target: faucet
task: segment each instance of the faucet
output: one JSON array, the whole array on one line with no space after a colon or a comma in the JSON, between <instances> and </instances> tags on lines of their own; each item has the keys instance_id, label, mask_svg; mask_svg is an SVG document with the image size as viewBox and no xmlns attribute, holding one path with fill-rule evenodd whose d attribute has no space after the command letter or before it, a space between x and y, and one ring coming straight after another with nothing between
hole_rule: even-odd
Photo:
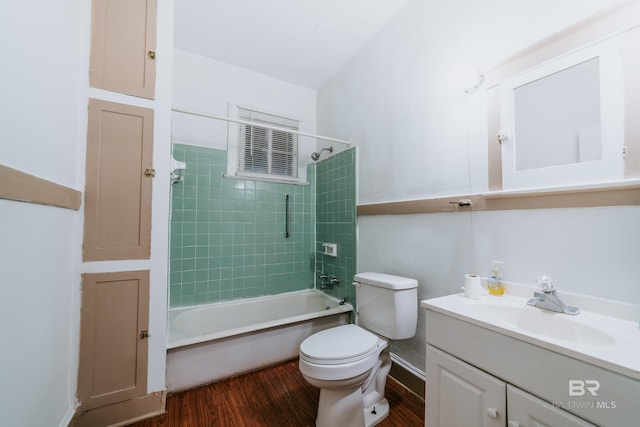
<instances>
[{"instance_id":1,"label":"faucet","mask_svg":"<svg viewBox=\"0 0 640 427\"><path fill-rule=\"evenodd\" d=\"M563 303L557 295L555 286L551 277L544 275L538 277L538 283L541 287L541 292L534 292L534 296L526 302L527 304L533 306L543 309L565 314L576 315L580 313L579 309L577 307L569 306Z\"/></svg>"},{"instance_id":2,"label":"faucet","mask_svg":"<svg viewBox=\"0 0 640 427\"><path fill-rule=\"evenodd\" d=\"M327 289L331 289L336 285L340 284L340 279L336 276L328 275L327 273L323 273L318 277L321 281L320 288L322 290Z\"/></svg>"}]
</instances>

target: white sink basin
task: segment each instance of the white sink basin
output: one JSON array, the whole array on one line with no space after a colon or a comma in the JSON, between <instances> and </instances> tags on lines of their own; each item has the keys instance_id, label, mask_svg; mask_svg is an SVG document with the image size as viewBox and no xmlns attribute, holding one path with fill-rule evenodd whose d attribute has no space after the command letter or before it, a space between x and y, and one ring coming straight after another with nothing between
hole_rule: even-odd
<instances>
[{"instance_id":1,"label":"white sink basin","mask_svg":"<svg viewBox=\"0 0 640 427\"><path fill-rule=\"evenodd\" d=\"M476 305L470 308L469 314L482 318L492 319L497 323L506 324L529 333L556 339L599 345L611 345L615 343L615 339L605 331L580 322L579 318L575 318L566 314L547 311L526 305L521 307L500 304L487 303Z\"/></svg>"},{"instance_id":2,"label":"white sink basin","mask_svg":"<svg viewBox=\"0 0 640 427\"><path fill-rule=\"evenodd\" d=\"M465 298L463 294L457 294L421 301L422 308L449 316L579 359L640 380L640 306L606 300L598 300L591 297L579 297L572 295L569 303L580 308L580 314L573 316L562 313L558 313L527 305L528 298L533 294L533 290L528 288L520 290L514 287L514 294L497 297L485 294L478 300Z\"/></svg>"}]
</instances>

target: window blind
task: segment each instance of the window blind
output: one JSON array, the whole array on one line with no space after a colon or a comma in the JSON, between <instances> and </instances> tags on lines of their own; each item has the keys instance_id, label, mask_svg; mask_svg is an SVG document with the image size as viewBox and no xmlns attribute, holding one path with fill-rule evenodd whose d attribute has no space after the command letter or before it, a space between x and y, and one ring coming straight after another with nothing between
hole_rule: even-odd
<instances>
[{"instance_id":1,"label":"window blind","mask_svg":"<svg viewBox=\"0 0 640 427\"><path fill-rule=\"evenodd\" d=\"M300 121L294 119L244 108L238 106L238 115L240 119L254 122L254 125L239 124L238 137L238 173L247 175L254 174L281 177L298 178L298 135L292 134L285 131L279 131L265 128L260 126L261 123L298 131Z\"/></svg>"}]
</instances>

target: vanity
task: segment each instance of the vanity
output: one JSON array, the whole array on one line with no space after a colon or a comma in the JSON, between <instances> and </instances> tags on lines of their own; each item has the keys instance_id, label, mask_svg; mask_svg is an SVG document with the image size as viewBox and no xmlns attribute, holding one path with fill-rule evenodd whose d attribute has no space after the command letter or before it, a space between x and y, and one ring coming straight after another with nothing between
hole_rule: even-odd
<instances>
[{"instance_id":1,"label":"vanity","mask_svg":"<svg viewBox=\"0 0 640 427\"><path fill-rule=\"evenodd\" d=\"M505 296L497 297L485 293L477 300L466 298L462 293L422 301L421 305L426 311L426 427L441 427L506 426L510 427L543 426L563 427L584 426L627 427L640 424L640 306L577 295L567 297L567 302L580 308L580 314L572 316L526 305L534 290L529 287L509 285Z\"/></svg>"}]
</instances>

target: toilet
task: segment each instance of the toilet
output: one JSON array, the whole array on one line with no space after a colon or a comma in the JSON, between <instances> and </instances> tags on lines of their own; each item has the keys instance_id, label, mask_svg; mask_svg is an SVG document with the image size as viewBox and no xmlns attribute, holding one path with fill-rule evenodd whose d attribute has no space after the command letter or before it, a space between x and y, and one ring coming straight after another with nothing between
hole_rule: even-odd
<instances>
[{"instance_id":1,"label":"toilet","mask_svg":"<svg viewBox=\"0 0 640 427\"><path fill-rule=\"evenodd\" d=\"M384 396L385 382L391 366L388 341L412 338L416 331L418 306L417 293L417 281L409 278L379 273L359 273L353 278L356 288L357 310L356 325L350 324L323 330L308 337L301 344L299 350L299 369L307 382L320 389L320 393L316 423L317 427L369 427L379 424L389 414L389 404Z\"/></svg>"}]
</instances>

